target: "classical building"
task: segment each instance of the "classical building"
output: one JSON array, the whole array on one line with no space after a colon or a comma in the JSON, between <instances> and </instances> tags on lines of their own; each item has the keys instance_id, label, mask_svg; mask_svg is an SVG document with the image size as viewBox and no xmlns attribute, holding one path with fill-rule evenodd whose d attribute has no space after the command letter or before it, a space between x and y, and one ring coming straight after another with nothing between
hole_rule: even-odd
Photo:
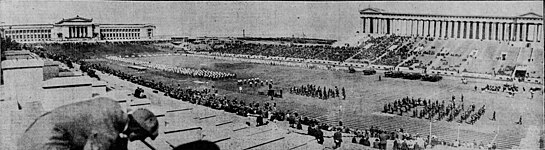
<instances>
[{"instance_id":1,"label":"classical building","mask_svg":"<svg viewBox=\"0 0 545 150\"><path fill-rule=\"evenodd\" d=\"M156 27L150 24L104 24L94 23L92 19L85 18L78 16L73 18L63 19L53 24L31 24L9 25L4 25L0 26L0 33L4 36L9 37L15 41L24 43L56 41L95 41L114 40L127 41L145 39L151 39L154 35L153 31Z\"/></svg>"},{"instance_id":2,"label":"classical building","mask_svg":"<svg viewBox=\"0 0 545 150\"><path fill-rule=\"evenodd\" d=\"M485 40L511 41L530 42L543 42L543 16L537 14L532 12L517 16L465 16L447 15L425 14L409 14L388 12L381 9L373 8L367 8L360 11L362 22L363 20L362 32L372 34L390 34L416 36L430 37L447 38L472 39Z\"/></svg>"}]
</instances>

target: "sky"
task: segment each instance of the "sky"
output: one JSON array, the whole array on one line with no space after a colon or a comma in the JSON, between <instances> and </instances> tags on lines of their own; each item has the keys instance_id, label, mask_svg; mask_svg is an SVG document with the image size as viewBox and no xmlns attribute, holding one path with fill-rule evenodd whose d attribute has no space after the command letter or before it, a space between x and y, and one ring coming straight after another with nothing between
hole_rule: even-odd
<instances>
[{"instance_id":1,"label":"sky","mask_svg":"<svg viewBox=\"0 0 545 150\"><path fill-rule=\"evenodd\" d=\"M359 10L369 7L379 8L389 12L431 14L467 15L504 16L515 16L531 12L543 15L543 1L505 2L471 2L467 1L459 2L361 2L165 2L88 1L56 1L0 0L0 24L51 24L59 21L64 18L71 18L77 15L87 18L92 18L94 22L103 23L150 23L156 25L155 35L198 36L242 36L242 30L245 30L246 36L256 36L269 37L288 36L337 39L342 39L352 36L361 28L362 22L359 18Z\"/></svg>"}]
</instances>

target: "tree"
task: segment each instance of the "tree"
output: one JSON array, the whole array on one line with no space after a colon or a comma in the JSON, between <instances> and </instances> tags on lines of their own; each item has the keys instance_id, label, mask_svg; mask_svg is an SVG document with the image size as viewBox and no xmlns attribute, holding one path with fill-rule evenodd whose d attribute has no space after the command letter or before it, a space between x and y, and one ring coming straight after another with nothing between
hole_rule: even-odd
<instances>
[{"instance_id":1,"label":"tree","mask_svg":"<svg viewBox=\"0 0 545 150\"><path fill-rule=\"evenodd\" d=\"M5 60L5 54L4 54L8 49L12 49L18 47L19 43L16 42L9 37L5 37L5 38L2 36L0 36L0 46L1 56L2 56L1 60Z\"/></svg>"}]
</instances>

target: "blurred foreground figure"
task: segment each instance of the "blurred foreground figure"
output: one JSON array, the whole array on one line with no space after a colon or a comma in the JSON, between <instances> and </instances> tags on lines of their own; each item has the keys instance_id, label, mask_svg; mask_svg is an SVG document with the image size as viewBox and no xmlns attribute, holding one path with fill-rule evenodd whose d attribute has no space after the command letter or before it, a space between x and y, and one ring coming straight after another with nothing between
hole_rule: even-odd
<instances>
[{"instance_id":1,"label":"blurred foreground figure","mask_svg":"<svg viewBox=\"0 0 545 150\"><path fill-rule=\"evenodd\" d=\"M44 114L39 117L26 129L18 143L18 150L50 150L48 149L60 150L126 150L128 141L143 140L148 137L154 140L158 135L158 121L154 114L148 110L144 109L138 109L129 114L125 113L117 102L108 98L98 98L90 100L79 102L62 106Z\"/></svg>"}]
</instances>

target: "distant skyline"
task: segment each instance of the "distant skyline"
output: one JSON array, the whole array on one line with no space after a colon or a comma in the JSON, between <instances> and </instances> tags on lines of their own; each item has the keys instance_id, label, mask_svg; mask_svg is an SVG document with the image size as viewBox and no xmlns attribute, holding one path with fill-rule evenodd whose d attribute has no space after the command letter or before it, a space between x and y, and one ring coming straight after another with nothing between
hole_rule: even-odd
<instances>
[{"instance_id":1,"label":"distant skyline","mask_svg":"<svg viewBox=\"0 0 545 150\"><path fill-rule=\"evenodd\" d=\"M242 36L242 29L246 31L246 36L292 36L301 37L304 33L307 37L337 39L341 39L352 36L361 28L361 22L359 10L371 7L383 9L390 12L430 14L465 15L503 16L516 16L532 12L543 16L543 1L493 2L472 2L468 1L458 2L334 2L139 2L105 1L0 1L0 24L49 24L54 23L64 18L71 18L77 15L88 18L93 18L93 22L104 23L150 23L157 26L155 35L204 36Z\"/></svg>"}]
</instances>

